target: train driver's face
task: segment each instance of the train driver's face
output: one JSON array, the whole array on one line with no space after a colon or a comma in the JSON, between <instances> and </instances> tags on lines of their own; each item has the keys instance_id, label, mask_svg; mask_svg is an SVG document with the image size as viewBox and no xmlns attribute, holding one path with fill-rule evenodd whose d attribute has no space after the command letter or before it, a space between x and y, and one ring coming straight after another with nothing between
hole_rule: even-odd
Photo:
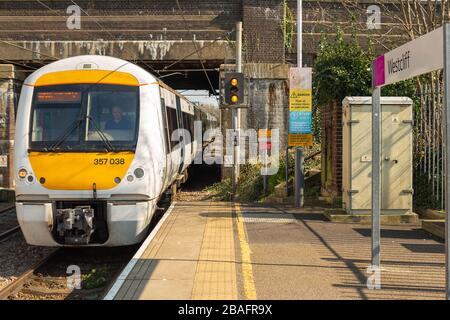
<instances>
[{"instance_id":1,"label":"train driver's face","mask_svg":"<svg viewBox=\"0 0 450 320\"><path fill-rule=\"evenodd\" d=\"M113 107L112 110L113 119L116 121L120 121L122 119L123 113L122 115L122 110L118 107Z\"/></svg>"}]
</instances>

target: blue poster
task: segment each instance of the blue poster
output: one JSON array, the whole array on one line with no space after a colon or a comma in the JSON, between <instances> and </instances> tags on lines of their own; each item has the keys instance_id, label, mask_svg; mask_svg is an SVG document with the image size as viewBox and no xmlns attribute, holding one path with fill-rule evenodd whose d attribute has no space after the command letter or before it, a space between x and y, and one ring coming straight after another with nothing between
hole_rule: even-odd
<instances>
[{"instance_id":1,"label":"blue poster","mask_svg":"<svg viewBox=\"0 0 450 320\"><path fill-rule=\"evenodd\" d=\"M312 133L312 112L292 111L290 112L289 133L292 134L308 134Z\"/></svg>"}]
</instances>

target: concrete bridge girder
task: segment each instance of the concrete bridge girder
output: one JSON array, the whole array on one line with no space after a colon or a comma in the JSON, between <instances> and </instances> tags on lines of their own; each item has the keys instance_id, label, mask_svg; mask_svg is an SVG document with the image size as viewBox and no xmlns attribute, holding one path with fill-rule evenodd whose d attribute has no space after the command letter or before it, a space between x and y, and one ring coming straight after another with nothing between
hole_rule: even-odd
<instances>
[{"instance_id":1,"label":"concrete bridge girder","mask_svg":"<svg viewBox=\"0 0 450 320\"><path fill-rule=\"evenodd\" d=\"M232 42L223 40L198 40L194 41L188 40L166 41L162 40L136 41L108 41L99 40L95 41L0 41L0 58L12 61L46 61L70 57L71 56L91 54L109 55L127 60L160 61L175 61L183 59L194 60L204 60L225 61L228 59L234 59L235 54L233 49Z\"/></svg>"},{"instance_id":2,"label":"concrete bridge girder","mask_svg":"<svg viewBox=\"0 0 450 320\"><path fill-rule=\"evenodd\" d=\"M101 40L91 41L8 41L0 40L0 59L6 62L39 66L56 60L73 56L95 54L112 56L126 60L135 62L152 73L156 70L162 70L168 66L167 70L154 75L161 76L171 73L169 77L164 77L164 81L169 85L177 89L200 89L209 90L212 94L218 87L218 70L221 64L234 59L235 54L233 46L233 42L221 40L186 40L168 41L164 40L136 41L105 41ZM204 74L203 67L207 70L208 78Z\"/></svg>"}]
</instances>

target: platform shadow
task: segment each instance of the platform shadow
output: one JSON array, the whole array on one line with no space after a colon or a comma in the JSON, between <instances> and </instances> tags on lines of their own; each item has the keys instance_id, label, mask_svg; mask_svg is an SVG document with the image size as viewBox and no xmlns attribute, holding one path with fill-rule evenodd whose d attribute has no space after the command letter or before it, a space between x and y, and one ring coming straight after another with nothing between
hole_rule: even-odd
<instances>
[{"instance_id":1,"label":"platform shadow","mask_svg":"<svg viewBox=\"0 0 450 320\"><path fill-rule=\"evenodd\" d=\"M416 239L414 240L430 239L430 235L421 229L412 229L408 230L396 229L381 229L381 238L404 239ZM371 237L371 228L354 228L352 229L361 235L361 236L366 237Z\"/></svg>"}]
</instances>

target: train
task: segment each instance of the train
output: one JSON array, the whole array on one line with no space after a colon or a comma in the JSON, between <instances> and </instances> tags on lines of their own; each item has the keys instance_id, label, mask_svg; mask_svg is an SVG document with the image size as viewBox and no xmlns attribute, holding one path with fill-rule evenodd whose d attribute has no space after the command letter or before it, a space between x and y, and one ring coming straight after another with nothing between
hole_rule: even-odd
<instances>
[{"instance_id":1,"label":"train","mask_svg":"<svg viewBox=\"0 0 450 320\"><path fill-rule=\"evenodd\" d=\"M188 167L205 145L194 136L195 122L201 122L202 133L217 126L217 117L192 103L157 77L134 63L109 56L84 55L59 60L42 67L27 77L23 84L16 114L15 146L14 163L17 219L27 243L33 245L58 247L65 246L124 246L138 243L146 237L159 200L169 190L185 180Z\"/></svg>"}]
</instances>

